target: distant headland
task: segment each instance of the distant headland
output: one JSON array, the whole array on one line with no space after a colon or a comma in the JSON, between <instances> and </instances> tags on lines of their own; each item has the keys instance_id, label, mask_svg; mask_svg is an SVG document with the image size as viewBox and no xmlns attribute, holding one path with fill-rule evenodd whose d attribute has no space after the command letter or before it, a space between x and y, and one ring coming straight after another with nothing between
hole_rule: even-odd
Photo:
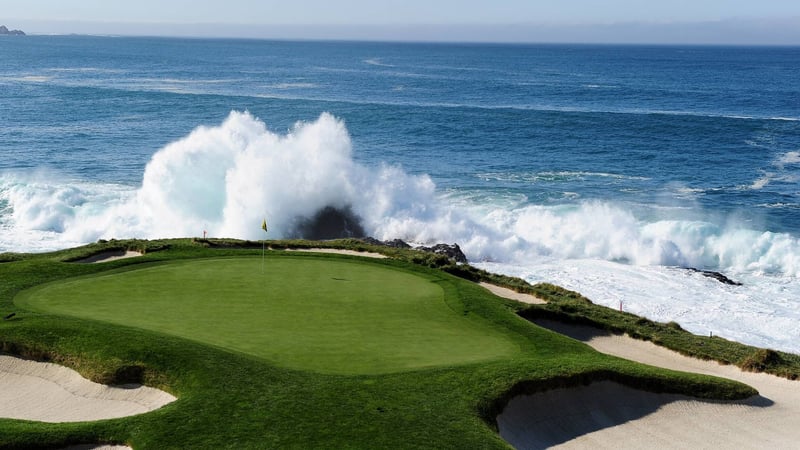
<instances>
[{"instance_id":1,"label":"distant headland","mask_svg":"<svg viewBox=\"0 0 800 450\"><path fill-rule=\"evenodd\" d=\"M4 25L0 25L0 35L17 35L22 36L26 35L23 31L19 30L10 30Z\"/></svg>"}]
</instances>

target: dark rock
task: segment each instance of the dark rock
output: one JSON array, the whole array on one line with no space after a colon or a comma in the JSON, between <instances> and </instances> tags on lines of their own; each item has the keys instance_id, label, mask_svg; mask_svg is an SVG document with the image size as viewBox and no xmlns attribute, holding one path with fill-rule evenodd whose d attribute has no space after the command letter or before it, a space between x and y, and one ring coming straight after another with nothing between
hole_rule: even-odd
<instances>
[{"instance_id":1,"label":"dark rock","mask_svg":"<svg viewBox=\"0 0 800 450\"><path fill-rule=\"evenodd\" d=\"M364 237L360 240L366 244L378 246L385 246L384 242L377 239L373 237L367 236L368 237Z\"/></svg>"},{"instance_id":2,"label":"dark rock","mask_svg":"<svg viewBox=\"0 0 800 450\"><path fill-rule=\"evenodd\" d=\"M437 244L430 247L423 246L415 248L418 250L443 255L459 263L468 263L466 256L460 248L458 244ZM370 237L360 239L367 244L383 246L395 248L408 249L413 247L401 239L396 239L388 241L381 241L371 237Z\"/></svg>"},{"instance_id":3,"label":"dark rock","mask_svg":"<svg viewBox=\"0 0 800 450\"><path fill-rule=\"evenodd\" d=\"M401 248L406 249L411 248L411 245L400 239L396 239L389 241L385 241L384 244L389 247L396 248Z\"/></svg>"},{"instance_id":4,"label":"dark rock","mask_svg":"<svg viewBox=\"0 0 800 450\"><path fill-rule=\"evenodd\" d=\"M724 284L735 286L742 286L742 283L733 280L729 278L723 274L719 272L704 270L693 268L689 268L687 269L693 272L699 273L704 276L715 279L720 282Z\"/></svg>"},{"instance_id":5,"label":"dark rock","mask_svg":"<svg viewBox=\"0 0 800 450\"><path fill-rule=\"evenodd\" d=\"M310 218L296 218L294 229L289 233L289 237L313 240L323 240L345 238L360 238L365 236L366 234L361 224L361 220L352 210L349 206L339 208L331 206L327 206L316 212L314 216Z\"/></svg>"},{"instance_id":6,"label":"dark rock","mask_svg":"<svg viewBox=\"0 0 800 450\"><path fill-rule=\"evenodd\" d=\"M0 35L15 35L22 36L26 35L23 31L19 30L10 30L4 25L0 25Z\"/></svg>"},{"instance_id":7,"label":"dark rock","mask_svg":"<svg viewBox=\"0 0 800 450\"><path fill-rule=\"evenodd\" d=\"M431 247L420 247L419 250L430 252L446 256L451 259L457 262L462 263L468 263L467 259L463 252L457 244L437 244Z\"/></svg>"},{"instance_id":8,"label":"dark rock","mask_svg":"<svg viewBox=\"0 0 800 450\"><path fill-rule=\"evenodd\" d=\"M401 248L405 249L412 248L411 245L400 239L395 239L388 241L381 241L375 238L371 237L366 237L361 239L361 241L367 244L395 248Z\"/></svg>"}]
</instances>

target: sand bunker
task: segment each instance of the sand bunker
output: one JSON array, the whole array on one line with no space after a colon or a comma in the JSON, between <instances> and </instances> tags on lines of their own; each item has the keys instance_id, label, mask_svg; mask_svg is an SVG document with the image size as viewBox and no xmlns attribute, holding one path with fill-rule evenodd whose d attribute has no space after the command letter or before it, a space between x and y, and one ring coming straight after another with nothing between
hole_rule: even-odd
<instances>
[{"instance_id":1,"label":"sand bunker","mask_svg":"<svg viewBox=\"0 0 800 450\"><path fill-rule=\"evenodd\" d=\"M129 258L142 256L143 254L140 252L130 250L126 251L119 250L117 251L112 251L102 252L80 260L75 261L81 263L101 263L108 262L116 260Z\"/></svg>"},{"instance_id":2,"label":"sand bunker","mask_svg":"<svg viewBox=\"0 0 800 450\"><path fill-rule=\"evenodd\" d=\"M542 304L547 303L543 300L530 294L520 293L507 288L501 287L485 282L478 283L497 296L530 304Z\"/></svg>"},{"instance_id":3,"label":"sand bunker","mask_svg":"<svg viewBox=\"0 0 800 450\"><path fill-rule=\"evenodd\" d=\"M312 248L308 249L285 249L288 251L306 252L319 253L326 253L365 257L381 259L386 258L386 256L382 254L373 252L362 252L351 250L342 249L320 248Z\"/></svg>"},{"instance_id":4,"label":"sand bunker","mask_svg":"<svg viewBox=\"0 0 800 450\"><path fill-rule=\"evenodd\" d=\"M710 402L677 395L653 394L608 382L594 383L590 386L568 389L560 389L513 399L497 419L501 436L518 449L533 449L553 447L582 449L587 448L629 449L650 448L795 448L800 440L800 383L768 375L743 372L735 367L686 357L648 342L640 341L623 336L609 335L592 328L566 325L555 322L543 321L537 323L585 342L599 351L648 364L677 370L701 373L738 380L757 389L761 395L741 402Z\"/></svg>"},{"instance_id":5,"label":"sand bunker","mask_svg":"<svg viewBox=\"0 0 800 450\"><path fill-rule=\"evenodd\" d=\"M157 409L176 400L174 396L160 390L144 386L114 387L103 385L89 381L73 370L56 364L31 361L0 354L0 417L47 422L67 422L88 421L124 417L144 413Z\"/></svg>"},{"instance_id":6,"label":"sand bunker","mask_svg":"<svg viewBox=\"0 0 800 450\"><path fill-rule=\"evenodd\" d=\"M760 425L750 433L739 433L737 424L728 421L729 414L757 417L762 399L754 399L749 403L728 404L699 401L685 396L649 393L611 382L598 382L587 386L549 391L539 394L515 398L498 419L501 435L517 449L542 449L562 445L567 448L763 448L762 433L772 432ZM772 448L785 448L787 441L782 446L774 442Z\"/></svg>"}]
</instances>

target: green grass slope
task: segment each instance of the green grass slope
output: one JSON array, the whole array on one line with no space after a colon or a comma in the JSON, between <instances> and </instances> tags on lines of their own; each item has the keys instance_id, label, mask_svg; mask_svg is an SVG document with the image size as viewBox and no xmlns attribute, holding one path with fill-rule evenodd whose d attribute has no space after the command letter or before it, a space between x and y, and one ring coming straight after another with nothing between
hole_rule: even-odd
<instances>
[{"instance_id":1,"label":"green grass slope","mask_svg":"<svg viewBox=\"0 0 800 450\"><path fill-rule=\"evenodd\" d=\"M147 253L144 257L92 265L65 262L117 243L42 255L6 255L0 267L0 314L17 313L13 319L0 321L0 351L60 362L95 380L107 382L141 382L173 392L179 400L159 410L134 417L86 423L52 424L0 419L0 448L53 448L86 443L125 443L139 449L203 448L508 448L496 433L494 419L512 395L604 379L657 391L685 393L707 398L742 398L755 394L751 388L735 382L662 370L603 355L580 343L536 326L516 315L524 306L494 296L475 284L440 271L401 261L376 261L338 256L300 256L283 252L268 252L262 274L259 248L210 248L185 240L139 243ZM348 286L348 280L357 281L362 288Z\"/></svg>"}]
</instances>

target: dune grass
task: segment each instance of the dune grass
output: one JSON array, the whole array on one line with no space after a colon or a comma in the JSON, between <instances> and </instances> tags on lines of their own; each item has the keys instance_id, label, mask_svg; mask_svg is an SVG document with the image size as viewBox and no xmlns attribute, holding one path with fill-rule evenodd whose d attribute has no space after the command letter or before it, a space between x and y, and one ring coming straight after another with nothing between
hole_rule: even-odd
<instances>
[{"instance_id":1,"label":"dune grass","mask_svg":"<svg viewBox=\"0 0 800 450\"><path fill-rule=\"evenodd\" d=\"M224 333L210 329L223 326L217 303L181 309L180 305L163 306L166 297L177 303L192 302L180 293L191 287L208 301L219 283L232 286L236 278L260 274L260 248L210 248L185 240L142 244L159 248L139 258L92 265L65 262L109 246L99 245L50 254L12 256L0 264L0 314L17 313L12 320L0 321L0 351L67 364L91 379L108 382L140 381L174 393L179 400L157 411L128 418L85 423L53 424L0 419L0 448L53 448L86 443L124 443L140 449L206 448L508 448L497 434L494 419L512 395L606 378L655 391L683 393L707 398L736 399L754 395L752 388L731 381L658 369L603 355L578 342L533 325L516 314L524 306L496 297L474 283L405 261L374 261L342 256L304 255L268 251L266 262L283 284L292 283L292 278L319 277L310 297L303 294L304 318L317 313L312 304L336 316L335 308L347 311L338 318L358 328L391 319L390 328L412 326L409 322L427 320L427 327L441 329L426 337L448 343L443 348L412 336L428 330L393 336L380 326L366 328L381 345L373 349L359 348L355 355L383 355L385 365L376 371L376 361L314 363L313 356L323 356L301 342L285 342L294 332L288 327L273 336L273 341L295 346L282 351L238 348L221 341L223 334L239 334L234 343L256 339L253 326L231 327ZM45 295L74 285L106 296L90 301L127 303L129 322L118 326L119 312L107 311L108 317L94 317L94 308L83 304L80 295L62 300ZM337 284L362 276L374 277L377 295L390 285L404 293L390 306L375 305L372 297L346 300L349 290ZM168 275L185 275L202 269L218 275L202 285L179 279L164 281ZM147 283L150 277L164 277L153 297L144 293L133 302L124 297ZM185 318L197 313L196 308L215 315L205 326L190 326ZM413 361L393 359L395 347L418 353ZM337 335L329 340L344 340L343 349L355 348L360 340ZM278 314L288 306L248 305L250 312L260 307ZM314 319L322 334L333 327L326 318ZM150 312L140 305L152 300L163 304ZM391 310L398 316L390 319L369 315L371 309L380 315ZM425 361L421 349L437 356L434 366ZM299 296L293 288L268 298ZM281 357L295 352L306 355L294 362ZM255 312L276 328L282 321ZM453 341L449 333L466 339L468 346ZM171 310L172 318L159 323L165 310ZM218 264L231 263L220 278ZM306 325L303 334L315 334L315 327ZM185 335L164 327L184 327ZM238 302L254 301L243 294ZM257 270L241 268L255 263ZM57 313L47 308L65 308Z\"/></svg>"}]
</instances>

